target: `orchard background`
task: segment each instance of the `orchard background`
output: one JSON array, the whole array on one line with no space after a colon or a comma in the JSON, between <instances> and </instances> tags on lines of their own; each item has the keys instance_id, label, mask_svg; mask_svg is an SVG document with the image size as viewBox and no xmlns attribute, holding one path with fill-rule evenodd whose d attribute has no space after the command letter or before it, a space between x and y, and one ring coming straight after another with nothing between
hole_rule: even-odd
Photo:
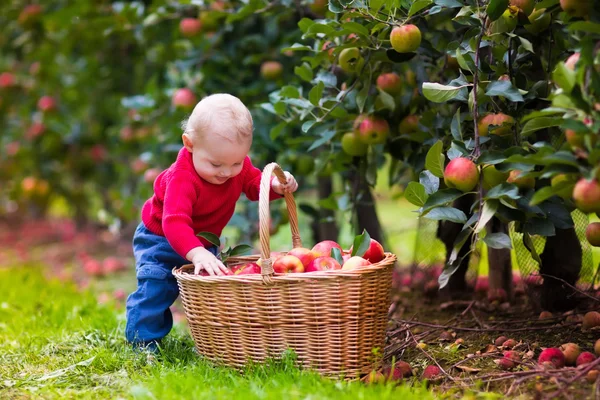
<instances>
[{"instance_id":1,"label":"orchard background","mask_svg":"<svg viewBox=\"0 0 600 400\"><path fill-rule=\"evenodd\" d=\"M301 233L307 245L331 238L346 247L365 229L398 257L387 357L411 362L417 383L428 363L443 367L443 382L464 395L463 380L520 382L492 388L510 395L537 393L559 397L573 389L589 395L596 380L593 368L537 372L544 380L542 387L527 382L527 371L537 368L540 347L558 347L564 337L591 351L598 335L582 317L597 308L600 254L589 244L600 246L600 167L600 3L590 0L476 0L186 1L9 1L0 4L0 125L0 209L2 244L0 264L17 283L42 264L47 276L74 283L114 309L114 340L121 340L118 325L124 296L135 286L129 242L157 173L171 164L181 145L181 124L198 100L211 93L226 92L238 96L251 110L255 125L252 158L259 167L275 161L298 177ZM488 356L488 365L461 369L462 358L481 349L458 344L441 346L440 331L463 339L460 326L483 330L496 338L516 321L538 322L539 312L553 312L537 336L519 339L521 363L501 377L481 371L506 358L501 342ZM257 204L243 201L223 236L227 244L256 243L258 233ZM271 226L272 250L287 250L291 242L285 209L273 202ZM28 378L46 373L21 366L27 377L2 369L3 389L14 395L28 392ZM468 322L442 314L462 306L458 315L480 314ZM418 342L434 342L443 355L413 346ZM2 345L10 361L21 354L6 341ZM433 325L426 330L411 321L412 313ZM500 316L506 324L480 321ZM431 309L420 309L423 292ZM569 337L572 324L583 336ZM175 313L183 327L186 321L179 308ZM160 384L145 386L155 395ZM106 394L121 391L105 384ZM52 397L52 384L41 390Z\"/></svg>"}]
</instances>

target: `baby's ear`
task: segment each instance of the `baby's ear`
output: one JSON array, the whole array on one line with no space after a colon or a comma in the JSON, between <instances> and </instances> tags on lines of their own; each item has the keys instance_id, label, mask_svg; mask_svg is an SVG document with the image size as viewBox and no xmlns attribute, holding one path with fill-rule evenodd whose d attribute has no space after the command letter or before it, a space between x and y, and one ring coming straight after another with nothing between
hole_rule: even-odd
<instances>
[{"instance_id":1,"label":"baby's ear","mask_svg":"<svg viewBox=\"0 0 600 400\"><path fill-rule=\"evenodd\" d=\"M192 139L188 133L183 133L182 135L182 139L184 147L190 152L192 152L193 148L193 143Z\"/></svg>"}]
</instances>

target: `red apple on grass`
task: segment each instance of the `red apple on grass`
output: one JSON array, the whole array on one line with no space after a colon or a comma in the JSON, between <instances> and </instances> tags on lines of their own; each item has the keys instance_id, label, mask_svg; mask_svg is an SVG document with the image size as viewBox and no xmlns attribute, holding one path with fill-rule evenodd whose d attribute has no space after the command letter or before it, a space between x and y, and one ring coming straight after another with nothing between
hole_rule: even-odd
<instances>
[{"instance_id":1,"label":"red apple on grass","mask_svg":"<svg viewBox=\"0 0 600 400\"><path fill-rule=\"evenodd\" d=\"M327 256L318 257L311 262L306 269L305 272L314 272L325 271L338 270L342 269L342 267L337 260L331 257Z\"/></svg>"},{"instance_id":2,"label":"red apple on grass","mask_svg":"<svg viewBox=\"0 0 600 400\"><path fill-rule=\"evenodd\" d=\"M287 253L287 255L289 255L297 257L301 262L305 268L318 256L315 252L306 248L299 247L295 248L294 248Z\"/></svg>"},{"instance_id":3,"label":"red apple on grass","mask_svg":"<svg viewBox=\"0 0 600 400\"><path fill-rule=\"evenodd\" d=\"M318 243L314 246L313 245L312 252L314 252L317 256L318 257L327 256L331 256L331 251L334 247L340 250L341 253L342 249L340 245L334 241L329 240L325 240Z\"/></svg>"},{"instance_id":4,"label":"red apple on grass","mask_svg":"<svg viewBox=\"0 0 600 400\"><path fill-rule=\"evenodd\" d=\"M575 343L567 343L560 346L560 349L565 357L565 365L575 365L578 357L581 353L580 346Z\"/></svg>"},{"instance_id":5,"label":"red apple on grass","mask_svg":"<svg viewBox=\"0 0 600 400\"><path fill-rule=\"evenodd\" d=\"M560 349L556 348L546 348L540 353L538 360L538 364L545 367L552 368L560 368L564 367L565 363L565 357L563 353Z\"/></svg>"},{"instance_id":6,"label":"red apple on grass","mask_svg":"<svg viewBox=\"0 0 600 400\"><path fill-rule=\"evenodd\" d=\"M365 267L372 264L370 262L362 257L354 256L345 261L342 266L342 270L351 270L364 267Z\"/></svg>"},{"instance_id":7,"label":"red apple on grass","mask_svg":"<svg viewBox=\"0 0 600 400\"><path fill-rule=\"evenodd\" d=\"M582 178L575 185L572 196L578 209L585 213L600 212L600 185L596 179L589 180Z\"/></svg>"},{"instance_id":8,"label":"red apple on grass","mask_svg":"<svg viewBox=\"0 0 600 400\"><path fill-rule=\"evenodd\" d=\"M593 353L589 352L583 352L577 357L575 365L577 366L577 367L588 364L596 360L596 356Z\"/></svg>"},{"instance_id":9,"label":"red apple on grass","mask_svg":"<svg viewBox=\"0 0 600 400\"><path fill-rule=\"evenodd\" d=\"M444 171L444 181L449 188L456 188L464 192L468 192L474 189L479 181L479 170L474 162L464 157L457 157L449 162Z\"/></svg>"},{"instance_id":10,"label":"red apple on grass","mask_svg":"<svg viewBox=\"0 0 600 400\"><path fill-rule=\"evenodd\" d=\"M304 266L298 257L291 255L286 255L277 259L273 264L273 269L275 273L297 273L304 272L305 268Z\"/></svg>"},{"instance_id":11,"label":"red apple on grass","mask_svg":"<svg viewBox=\"0 0 600 400\"><path fill-rule=\"evenodd\" d=\"M416 51L419 47L421 43L421 33L418 27L412 24L405 24L407 25L398 26L392 29L390 36L390 41L394 50L400 53L408 53Z\"/></svg>"}]
</instances>

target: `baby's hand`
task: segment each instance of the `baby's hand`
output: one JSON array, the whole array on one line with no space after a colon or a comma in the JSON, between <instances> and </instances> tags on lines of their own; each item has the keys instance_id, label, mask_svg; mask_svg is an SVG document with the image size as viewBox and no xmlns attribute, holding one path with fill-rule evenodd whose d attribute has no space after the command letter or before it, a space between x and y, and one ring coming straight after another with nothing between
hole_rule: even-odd
<instances>
[{"instance_id":1,"label":"baby's hand","mask_svg":"<svg viewBox=\"0 0 600 400\"><path fill-rule=\"evenodd\" d=\"M221 275L226 275L229 271L220 260L219 260L209 251L202 247L198 247L196 251L191 260L194 265L194 273L197 274L202 270L205 270L210 276Z\"/></svg>"},{"instance_id":2,"label":"baby's hand","mask_svg":"<svg viewBox=\"0 0 600 400\"><path fill-rule=\"evenodd\" d=\"M285 184L281 183L277 177L274 178L271 185L273 190L278 194L282 195L286 192L293 193L298 189L298 184L293 175L286 171L284 173L286 177L287 183Z\"/></svg>"}]
</instances>

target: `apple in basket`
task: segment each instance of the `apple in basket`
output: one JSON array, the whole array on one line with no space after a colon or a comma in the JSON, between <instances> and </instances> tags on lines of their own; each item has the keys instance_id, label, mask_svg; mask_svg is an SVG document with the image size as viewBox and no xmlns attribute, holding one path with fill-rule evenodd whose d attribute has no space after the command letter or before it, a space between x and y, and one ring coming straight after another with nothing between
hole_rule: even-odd
<instances>
[{"instance_id":1,"label":"apple in basket","mask_svg":"<svg viewBox=\"0 0 600 400\"><path fill-rule=\"evenodd\" d=\"M368 248L362 257L372 263L376 263L379 262L385 258L385 253L383 248L381 244L377 241L373 239L370 239L370 244ZM351 246L350 252L352 252L352 248Z\"/></svg>"},{"instance_id":2,"label":"apple in basket","mask_svg":"<svg viewBox=\"0 0 600 400\"><path fill-rule=\"evenodd\" d=\"M260 274L261 272L261 267L256 263L247 263L249 264L245 264L237 265L231 268L232 275Z\"/></svg>"},{"instance_id":3,"label":"apple in basket","mask_svg":"<svg viewBox=\"0 0 600 400\"><path fill-rule=\"evenodd\" d=\"M362 257L357 256L353 256L343 263L342 270L352 270L364 267L371 265L371 262Z\"/></svg>"},{"instance_id":4,"label":"apple in basket","mask_svg":"<svg viewBox=\"0 0 600 400\"><path fill-rule=\"evenodd\" d=\"M273 265L273 269L275 273L297 273L304 272L305 269L304 266L298 257L291 255L286 255L281 257L274 261Z\"/></svg>"},{"instance_id":5,"label":"apple in basket","mask_svg":"<svg viewBox=\"0 0 600 400\"><path fill-rule=\"evenodd\" d=\"M331 271L334 270L340 270L342 267L336 259L326 256L322 257L318 257L310 263L306 269L306 272Z\"/></svg>"},{"instance_id":6,"label":"apple in basket","mask_svg":"<svg viewBox=\"0 0 600 400\"><path fill-rule=\"evenodd\" d=\"M317 257L330 256L331 256L331 249L336 248L338 248L341 252L342 250L341 246L337 243L333 241L329 240L318 242L312 249L313 252L316 253Z\"/></svg>"},{"instance_id":7,"label":"apple in basket","mask_svg":"<svg viewBox=\"0 0 600 400\"><path fill-rule=\"evenodd\" d=\"M271 252L271 260L273 263L279 258L283 256L284 255L280 252ZM262 266L262 258L260 258L256 263L257 265Z\"/></svg>"},{"instance_id":8,"label":"apple in basket","mask_svg":"<svg viewBox=\"0 0 600 400\"><path fill-rule=\"evenodd\" d=\"M305 268L316 258L319 256L316 253L311 250L307 249L308 248L296 247L298 248L294 248L287 253L287 255L289 255L297 257L302 263Z\"/></svg>"}]
</instances>

